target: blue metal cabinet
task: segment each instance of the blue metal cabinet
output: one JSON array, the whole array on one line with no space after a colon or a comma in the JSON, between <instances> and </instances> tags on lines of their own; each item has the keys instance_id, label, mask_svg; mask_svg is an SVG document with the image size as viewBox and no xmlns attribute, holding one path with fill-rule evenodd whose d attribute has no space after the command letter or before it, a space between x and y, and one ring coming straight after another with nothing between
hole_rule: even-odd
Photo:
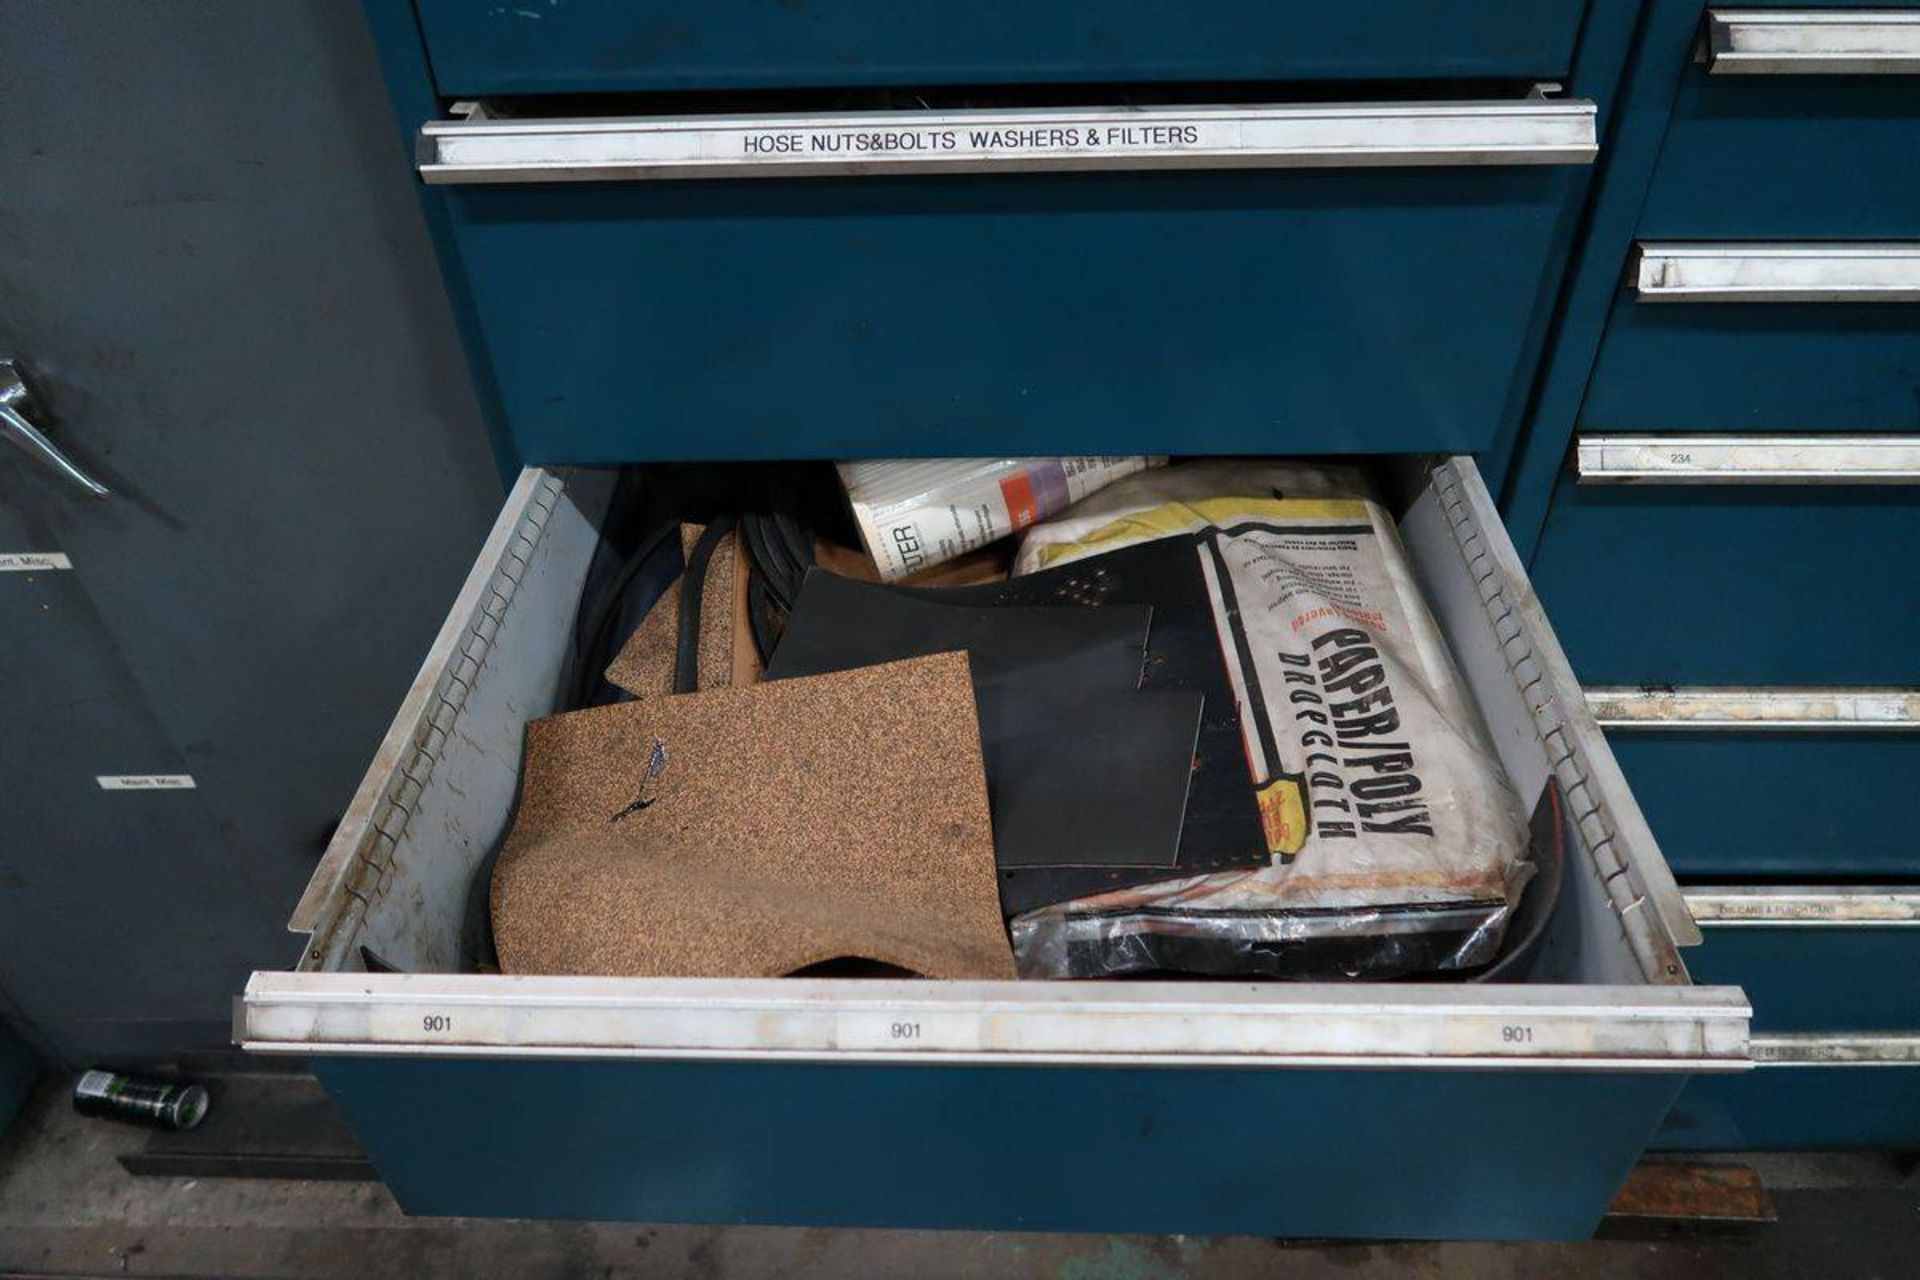
<instances>
[{"instance_id":1,"label":"blue metal cabinet","mask_svg":"<svg viewBox=\"0 0 1920 1280\"><path fill-rule=\"evenodd\" d=\"M1681 1150L1920 1145L1920 939L1910 894L1832 884L1920 880L1920 860L1899 804L1920 777L1920 697L1914 655L1920 608L1910 567L1920 544L1912 484L1920 420L1920 101L1913 76L1858 73L1916 71L1912 14L1881 11L1836 44L1832 34L1847 5L1776 0L1709 13L1679 0L1652 6L1628 92L1627 128L1599 188L1507 496L1507 509L1528 544L1538 587L1666 857L1683 878L1706 941L1688 960L1697 980L1742 983L1755 1004L1754 1073L1688 1085L1655 1144ZM1825 889L1700 888L1703 876L1820 885ZM1890 921L1878 899L1904 899L1905 918ZM1698 34L1704 61L1684 56Z\"/></svg>"},{"instance_id":2,"label":"blue metal cabinet","mask_svg":"<svg viewBox=\"0 0 1920 1280\"><path fill-rule=\"evenodd\" d=\"M519 450L528 461L1073 453L1302 453L1481 450L1495 443L1525 387L1528 335L1542 322L1541 283L1557 259L1578 174L1555 166L1417 171L1109 173L452 189L447 202L481 332Z\"/></svg>"},{"instance_id":3,"label":"blue metal cabinet","mask_svg":"<svg viewBox=\"0 0 1920 1280\"><path fill-rule=\"evenodd\" d=\"M415 0L435 76L444 93L462 95L826 86L1394 78L1404 77L1555 78L1570 64L1585 0L1451 0L1355 0L1334 6L1301 0L1202 0L1178 6L1121 0L1074 3L989 0L908 8L879 0L533 0L523 4L481 4L467 0Z\"/></svg>"}]
</instances>

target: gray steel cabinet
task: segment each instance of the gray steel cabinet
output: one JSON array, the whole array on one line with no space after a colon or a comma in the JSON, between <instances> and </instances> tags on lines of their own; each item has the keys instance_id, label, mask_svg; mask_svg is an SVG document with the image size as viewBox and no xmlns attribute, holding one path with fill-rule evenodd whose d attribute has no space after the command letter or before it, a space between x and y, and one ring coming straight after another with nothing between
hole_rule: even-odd
<instances>
[{"instance_id":1,"label":"gray steel cabinet","mask_svg":"<svg viewBox=\"0 0 1920 1280\"><path fill-rule=\"evenodd\" d=\"M0 357L19 361L37 383L32 422L110 493L96 497L25 449L0 448L0 989L57 1053L74 1060L155 1060L228 1040L228 1003L250 970L297 956L284 908L305 882L499 501L500 489L359 8L326 0L131 5L100 0L16 0L0 8L0 46L9 52L0 148L6 191L0 214Z\"/></svg>"}]
</instances>

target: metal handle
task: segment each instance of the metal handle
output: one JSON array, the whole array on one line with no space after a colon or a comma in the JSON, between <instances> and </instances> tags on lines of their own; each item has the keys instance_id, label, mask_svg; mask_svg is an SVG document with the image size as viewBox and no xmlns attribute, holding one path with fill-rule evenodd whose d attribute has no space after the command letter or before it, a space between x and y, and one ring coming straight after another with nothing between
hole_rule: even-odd
<instances>
[{"instance_id":1,"label":"metal handle","mask_svg":"<svg viewBox=\"0 0 1920 1280\"><path fill-rule=\"evenodd\" d=\"M1632 278L1639 302L1920 302L1920 242L1834 243L1645 243L1638 246Z\"/></svg>"},{"instance_id":2,"label":"metal handle","mask_svg":"<svg viewBox=\"0 0 1920 1280\"><path fill-rule=\"evenodd\" d=\"M1920 687L1695 687L1643 686L1639 687L1590 687L1584 691L1590 710L1603 728L1615 730L1864 731L1912 731L1920 728Z\"/></svg>"},{"instance_id":3,"label":"metal handle","mask_svg":"<svg viewBox=\"0 0 1920 1280\"><path fill-rule=\"evenodd\" d=\"M1576 477L1580 484L1832 484L1899 485L1920 483L1920 436L1590 434L1579 437L1576 452Z\"/></svg>"},{"instance_id":4,"label":"metal handle","mask_svg":"<svg viewBox=\"0 0 1920 1280\"><path fill-rule=\"evenodd\" d=\"M1920 10L1718 10L1707 15L1706 57L1709 74L1782 75L1831 74L1920 74Z\"/></svg>"},{"instance_id":5,"label":"metal handle","mask_svg":"<svg viewBox=\"0 0 1920 1280\"><path fill-rule=\"evenodd\" d=\"M974 172L1545 164L1590 164L1597 150L1595 107L1590 101L1533 99L1504 101L938 110L844 113L523 120L473 118L431 122L420 130L418 170L428 184L748 178Z\"/></svg>"},{"instance_id":6,"label":"metal handle","mask_svg":"<svg viewBox=\"0 0 1920 1280\"><path fill-rule=\"evenodd\" d=\"M1760 1068L1781 1067L1920 1067L1920 1034L1905 1032L1794 1032L1750 1036L1749 1051L1754 1065Z\"/></svg>"},{"instance_id":7,"label":"metal handle","mask_svg":"<svg viewBox=\"0 0 1920 1280\"><path fill-rule=\"evenodd\" d=\"M106 497L111 491L95 480L68 458L27 416L33 409L33 398L22 368L14 360L0 359L0 434L61 474L93 497Z\"/></svg>"}]
</instances>

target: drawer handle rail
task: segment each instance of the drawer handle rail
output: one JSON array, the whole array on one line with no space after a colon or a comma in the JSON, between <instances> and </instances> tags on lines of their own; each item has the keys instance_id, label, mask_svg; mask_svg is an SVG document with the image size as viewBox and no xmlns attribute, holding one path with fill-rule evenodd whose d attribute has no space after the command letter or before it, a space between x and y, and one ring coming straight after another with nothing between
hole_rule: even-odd
<instances>
[{"instance_id":1,"label":"drawer handle rail","mask_svg":"<svg viewBox=\"0 0 1920 1280\"><path fill-rule=\"evenodd\" d=\"M1773 302L1887 303L1920 301L1920 243L1909 242L1835 243L1643 243L1637 246L1631 277L1637 301L1652 303Z\"/></svg>"},{"instance_id":2,"label":"drawer handle rail","mask_svg":"<svg viewBox=\"0 0 1920 1280\"><path fill-rule=\"evenodd\" d=\"M620 979L449 974L255 973L235 1009L236 1037L254 1051L350 1055L596 1057L1115 1065L1400 1066L1428 1069L1645 1070L1745 1070L1750 1009L1740 989L1725 987L1269 984L994 982L870 979Z\"/></svg>"},{"instance_id":3,"label":"drawer handle rail","mask_svg":"<svg viewBox=\"0 0 1920 1280\"><path fill-rule=\"evenodd\" d=\"M1603 729L1626 730L1864 731L1893 732L1920 730L1920 689L1904 687L1733 687L1597 686L1584 690L1591 710Z\"/></svg>"},{"instance_id":4,"label":"drawer handle rail","mask_svg":"<svg viewBox=\"0 0 1920 1280\"><path fill-rule=\"evenodd\" d=\"M1900 886L1689 886L1685 895L1687 906L1697 922L1705 928L1920 928L1920 892Z\"/></svg>"},{"instance_id":5,"label":"drawer handle rail","mask_svg":"<svg viewBox=\"0 0 1920 1280\"><path fill-rule=\"evenodd\" d=\"M1823 484L1901 485L1920 483L1920 436L1721 435L1590 434L1579 437L1575 457L1577 481L1582 484L1730 485L1735 484Z\"/></svg>"},{"instance_id":6,"label":"drawer handle rail","mask_svg":"<svg viewBox=\"0 0 1920 1280\"><path fill-rule=\"evenodd\" d=\"M524 120L474 118L429 122L418 135L418 170L428 184L855 176L887 174L1182 169L1456 166L1591 163L1597 149L1595 106L1588 100L1502 101L1117 108L1102 107Z\"/></svg>"},{"instance_id":7,"label":"drawer handle rail","mask_svg":"<svg viewBox=\"0 0 1920 1280\"><path fill-rule=\"evenodd\" d=\"M1751 1036L1749 1045L1755 1067L1920 1067L1920 1033L1889 1032L1885 1033L1788 1033Z\"/></svg>"},{"instance_id":8,"label":"drawer handle rail","mask_svg":"<svg viewBox=\"0 0 1920 1280\"><path fill-rule=\"evenodd\" d=\"M1799 75L1920 74L1920 10L1773 10L1717 9L1708 12L1706 38L1707 69L1711 75Z\"/></svg>"}]
</instances>

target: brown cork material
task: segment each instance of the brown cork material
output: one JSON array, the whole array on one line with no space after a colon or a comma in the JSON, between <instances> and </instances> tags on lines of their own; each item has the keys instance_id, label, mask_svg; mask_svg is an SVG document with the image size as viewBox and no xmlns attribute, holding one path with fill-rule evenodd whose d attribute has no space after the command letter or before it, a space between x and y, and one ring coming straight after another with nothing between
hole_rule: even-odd
<instances>
[{"instance_id":1,"label":"brown cork material","mask_svg":"<svg viewBox=\"0 0 1920 1280\"><path fill-rule=\"evenodd\" d=\"M743 539L734 536L731 540L734 551L732 562L731 645L731 683L737 687L757 683L762 678L763 668L753 639L749 586L750 570L748 553Z\"/></svg>"},{"instance_id":2,"label":"brown cork material","mask_svg":"<svg viewBox=\"0 0 1920 1280\"><path fill-rule=\"evenodd\" d=\"M656 601L604 672L607 681L641 699L672 694L683 578L676 578ZM735 582L737 572L736 535L728 533L717 541L704 578L697 656L699 689L724 687L733 682ZM683 559L689 557L705 526L684 523L680 528Z\"/></svg>"},{"instance_id":3,"label":"brown cork material","mask_svg":"<svg viewBox=\"0 0 1920 1280\"><path fill-rule=\"evenodd\" d=\"M842 956L877 961L931 977L997 979L1016 976L999 906L988 804L968 659L957 652L822 676L622 704L550 717L530 724L519 812L494 871L490 901L501 969L508 973L632 976L776 976Z\"/></svg>"}]
</instances>

